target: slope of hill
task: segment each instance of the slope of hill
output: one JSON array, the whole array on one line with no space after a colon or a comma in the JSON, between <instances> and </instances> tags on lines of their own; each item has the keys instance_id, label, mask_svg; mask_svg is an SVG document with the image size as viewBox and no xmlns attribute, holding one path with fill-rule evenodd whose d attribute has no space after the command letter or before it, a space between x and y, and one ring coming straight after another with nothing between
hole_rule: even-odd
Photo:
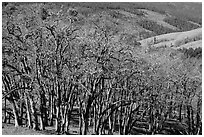
<instances>
[{"instance_id":1,"label":"slope of hill","mask_svg":"<svg viewBox=\"0 0 204 137\"><path fill-rule=\"evenodd\" d=\"M168 47L175 47L177 48L182 47L182 48L186 46L186 48L189 48L195 46L194 48L196 47L200 47L202 42L201 43L202 35L202 28L198 28L200 29L190 30L192 31L180 32L170 33L168 34L160 35L152 37L139 41L143 46L147 45L151 45L155 47L167 46ZM199 45L196 45L197 44Z\"/></svg>"},{"instance_id":2,"label":"slope of hill","mask_svg":"<svg viewBox=\"0 0 204 137\"><path fill-rule=\"evenodd\" d=\"M2 16L2 60L3 64L2 81L2 93L4 102L2 108L2 118L5 123L2 127L4 134L49 134L79 134L101 134L118 134L122 135L135 134L202 134L201 110L202 94L202 25L198 25L200 16L191 16L202 10L190 3L179 4L175 3L3 3ZM43 132L38 132L27 130L29 127ZM177 19L182 16L181 20Z\"/></svg>"},{"instance_id":3,"label":"slope of hill","mask_svg":"<svg viewBox=\"0 0 204 137\"><path fill-rule=\"evenodd\" d=\"M189 19L189 17L194 18L196 20L200 20L202 16L201 11L202 8L200 3L174 3L164 2L160 3L154 2L147 2L143 3L143 2L138 3L130 2L123 2L125 3L118 2L114 3L108 2L96 3L92 2L88 3L80 3L62 3L48 4L60 10L63 4L64 11L70 8L75 8L82 18L90 19L88 18L93 15L98 15L102 12L106 14L101 16L110 15L111 22L116 23L121 27L125 29L128 33L136 35L137 39L142 39L153 36L172 32L179 31L188 31L186 30L181 30L176 23L170 24L164 20L170 17L176 18L183 19L181 23L183 22L187 25L193 28L186 28L189 30L194 29L197 23L201 23ZM26 5L27 3L16 3L16 5ZM197 25L198 28L202 26ZM136 30L138 34L135 34ZM138 35L140 32L140 36Z\"/></svg>"},{"instance_id":4,"label":"slope of hill","mask_svg":"<svg viewBox=\"0 0 204 137\"><path fill-rule=\"evenodd\" d=\"M195 49L201 47L202 49L202 40L198 40L198 41L189 42L189 43L181 45L181 46L175 48L177 49L182 48L180 49L184 48L188 49L191 48Z\"/></svg>"},{"instance_id":5,"label":"slope of hill","mask_svg":"<svg viewBox=\"0 0 204 137\"><path fill-rule=\"evenodd\" d=\"M202 4L198 2L150 2L146 3L140 3L141 7L152 9L152 10L157 11L163 13L167 13L176 17L185 19L190 20L197 23L202 24L202 14L201 10L202 8Z\"/></svg>"},{"instance_id":6,"label":"slope of hill","mask_svg":"<svg viewBox=\"0 0 204 137\"><path fill-rule=\"evenodd\" d=\"M163 14L162 14L152 11L144 9L139 9L145 13L145 17L150 20L157 22L158 24L171 29L174 30L178 30L178 28L175 28L177 27L171 25L164 21L164 20L167 16Z\"/></svg>"}]
</instances>

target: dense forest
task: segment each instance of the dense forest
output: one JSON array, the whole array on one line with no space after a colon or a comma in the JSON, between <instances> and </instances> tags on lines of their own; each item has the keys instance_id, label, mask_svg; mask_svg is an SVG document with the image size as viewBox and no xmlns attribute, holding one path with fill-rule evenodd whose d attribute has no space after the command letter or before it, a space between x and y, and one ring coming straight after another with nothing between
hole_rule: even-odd
<instances>
[{"instance_id":1,"label":"dense forest","mask_svg":"<svg viewBox=\"0 0 204 137\"><path fill-rule=\"evenodd\" d=\"M127 35L125 43L115 41L114 36L119 35L121 30L115 25L107 21L105 17L98 18L90 16L84 16L71 6L58 9L55 4L47 3L32 3L24 5L10 3L5 5L2 11L2 118L2 122L6 123L13 122L15 127L23 126L35 130L46 130L47 127L54 127L56 134L71 134L70 130L74 125L77 129L77 134L83 135L92 134L99 135L106 134L110 135L117 134L123 135L138 134L162 134L169 135L176 134L183 135L202 134L202 122L201 118L202 114L202 89L201 68L197 67L198 62L201 58L202 49L183 51L174 50L170 48L162 48L155 50L150 47L142 56L142 46L133 35ZM162 34L171 32L171 31L150 21L145 21L140 24L145 28L151 29L156 34ZM142 15L142 13L138 12L136 14ZM190 55L184 58L185 54Z\"/></svg>"}]
</instances>

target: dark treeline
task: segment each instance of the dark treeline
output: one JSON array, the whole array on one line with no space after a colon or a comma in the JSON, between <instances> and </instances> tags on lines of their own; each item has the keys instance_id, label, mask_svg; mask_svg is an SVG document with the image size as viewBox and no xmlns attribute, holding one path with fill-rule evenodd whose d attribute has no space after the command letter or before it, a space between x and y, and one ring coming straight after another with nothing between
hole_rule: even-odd
<instances>
[{"instance_id":1,"label":"dark treeline","mask_svg":"<svg viewBox=\"0 0 204 137\"><path fill-rule=\"evenodd\" d=\"M15 128L23 125L36 130L44 130L49 126L54 126L57 134L69 134L70 127L74 124L78 126L78 134L83 135L90 134L118 134L122 135L135 134L202 134L201 111L202 98L201 95L201 79L195 73L191 76L192 65L187 62L177 63L173 64L169 70L160 65L152 64L144 59L134 56L134 48L118 43L113 43L112 38L114 34L111 26L102 20L98 22L92 20L87 21L88 25L94 29L94 31L89 32L82 26L77 25L78 12L72 9L64 11L60 11L49 5L39 3L36 3L25 6L15 6L9 3L3 11L2 29L2 98L4 103L3 108L3 122L8 122L10 114L14 119ZM9 103L10 108L7 108L7 100Z\"/></svg>"},{"instance_id":2,"label":"dark treeline","mask_svg":"<svg viewBox=\"0 0 204 137\"><path fill-rule=\"evenodd\" d=\"M198 58L202 58L202 48L200 47L198 48L194 48L196 49L190 48L188 49L184 48L179 50L184 53L184 54L188 59L188 57L192 58L192 57L200 59Z\"/></svg>"},{"instance_id":3,"label":"dark treeline","mask_svg":"<svg viewBox=\"0 0 204 137\"><path fill-rule=\"evenodd\" d=\"M163 27L165 26L160 25L153 21L147 20L143 20L137 23L144 28L153 32L157 35L165 34L173 32L174 32L176 31L169 28Z\"/></svg>"},{"instance_id":4,"label":"dark treeline","mask_svg":"<svg viewBox=\"0 0 204 137\"><path fill-rule=\"evenodd\" d=\"M165 18L164 21L170 24L171 25L172 25L180 29L180 31L187 31L195 29L201 27L199 26L189 22L188 21L184 19L175 18L171 17L173 18L168 17L170 18Z\"/></svg>"}]
</instances>

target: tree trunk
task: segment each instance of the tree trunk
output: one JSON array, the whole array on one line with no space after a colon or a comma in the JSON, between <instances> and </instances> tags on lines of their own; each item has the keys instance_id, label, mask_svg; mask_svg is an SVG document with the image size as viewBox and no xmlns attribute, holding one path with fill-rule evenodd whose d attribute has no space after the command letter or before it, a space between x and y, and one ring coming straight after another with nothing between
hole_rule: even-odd
<instances>
[{"instance_id":1,"label":"tree trunk","mask_svg":"<svg viewBox=\"0 0 204 137\"><path fill-rule=\"evenodd\" d=\"M121 119L123 117L121 116L121 110L119 111L119 115L118 114L119 134L122 135L122 119ZM121 109L121 108L120 108Z\"/></svg>"},{"instance_id":2,"label":"tree trunk","mask_svg":"<svg viewBox=\"0 0 204 137\"><path fill-rule=\"evenodd\" d=\"M38 123L38 116L36 111L34 102L32 97L29 97L31 109L33 116L33 121L34 119L33 126L34 131L35 130L39 130Z\"/></svg>"},{"instance_id":3,"label":"tree trunk","mask_svg":"<svg viewBox=\"0 0 204 137\"><path fill-rule=\"evenodd\" d=\"M179 120L181 123L182 119L182 113L181 115L182 111L182 104L180 104L179 109Z\"/></svg>"},{"instance_id":4,"label":"tree trunk","mask_svg":"<svg viewBox=\"0 0 204 137\"><path fill-rule=\"evenodd\" d=\"M191 134L191 122L190 111L190 107L191 106L187 105L187 115L188 123L187 121L188 125L188 133Z\"/></svg>"},{"instance_id":5,"label":"tree trunk","mask_svg":"<svg viewBox=\"0 0 204 137\"><path fill-rule=\"evenodd\" d=\"M21 101L20 106L19 110L20 109L19 121L19 125L22 125L23 123L23 109L24 103L25 102Z\"/></svg>"},{"instance_id":6,"label":"tree trunk","mask_svg":"<svg viewBox=\"0 0 204 137\"><path fill-rule=\"evenodd\" d=\"M50 123L49 121L49 126L53 126L53 122L54 108L54 100L53 93L54 95L53 90L50 96L50 108L49 119Z\"/></svg>"},{"instance_id":7,"label":"tree trunk","mask_svg":"<svg viewBox=\"0 0 204 137\"><path fill-rule=\"evenodd\" d=\"M80 112L79 117L79 134L82 135L82 114Z\"/></svg>"},{"instance_id":8,"label":"tree trunk","mask_svg":"<svg viewBox=\"0 0 204 137\"><path fill-rule=\"evenodd\" d=\"M193 134L194 134L195 130L194 125L194 121L193 108L191 106L191 126Z\"/></svg>"},{"instance_id":9,"label":"tree trunk","mask_svg":"<svg viewBox=\"0 0 204 137\"><path fill-rule=\"evenodd\" d=\"M196 118L196 131L197 133L195 134L199 135L200 133L200 126L201 128L200 123L201 120L198 112L197 111Z\"/></svg>"},{"instance_id":10,"label":"tree trunk","mask_svg":"<svg viewBox=\"0 0 204 137\"><path fill-rule=\"evenodd\" d=\"M62 131L60 131L61 129L61 121L60 117L61 113L60 115L61 100L61 91L59 78L58 77L57 86L57 98L56 102L57 100L56 105L56 111L55 126L55 130L58 134Z\"/></svg>"},{"instance_id":11,"label":"tree trunk","mask_svg":"<svg viewBox=\"0 0 204 137\"><path fill-rule=\"evenodd\" d=\"M43 95L42 101L43 105L42 103L43 111L42 110L44 118L43 121L45 126L48 126L48 121L47 110L46 101L45 92Z\"/></svg>"},{"instance_id":12,"label":"tree trunk","mask_svg":"<svg viewBox=\"0 0 204 137\"><path fill-rule=\"evenodd\" d=\"M66 117L66 132L68 135L69 131L70 119L71 112L69 110L68 113Z\"/></svg>"},{"instance_id":13,"label":"tree trunk","mask_svg":"<svg viewBox=\"0 0 204 137\"><path fill-rule=\"evenodd\" d=\"M40 114L40 130L45 130L45 123L44 125L43 115L41 111Z\"/></svg>"},{"instance_id":14,"label":"tree trunk","mask_svg":"<svg viewBox=\"0 0 204 137\"><path fill-rule=\"evenodd\" d=\"M45 130L45 125L43 117L43 107L41 103L40 108L40 130Z\"/></svg>"},{"instance_id":15,"label":"tree trunk","mask_svg":"<svg viewBox=\"0 0 204 137\"><path fill-rule=\"evenodd\" d=\"M92 97L90 94L88 97L88 100L85 113L82 118L83 122L83 130L82 128L83 132L82 130L83 135L87 135L88 129L89 116L89 112L91 107L92 101Z\"/></svg>"},{"instance_id":16,"label":"tree trunk","mask_svg":"<svg viewBox=\"0 0 204 137\"><path fill-rule=\"evenodd\" d=\"M149 127L148 131L152 134L153 134L153 130L154 118L152 110L151 103L150 106L151 107L149 113Z\"/></svg>"},{"instance_id":17,"label":"tree trunk","mask_svg":"<svg viewBox=\"0 0 204 137\"><path fill-rule=\"evenodd\" d=\"M7 119L6 106L6 96L4 100L5 101L4 104L4 118L3 122L6 123Z\"/></svg>"},{"instance_id":18,"label":"tree trunk","mask_svg":"<svg viewBox=\"0 0 204 137\"><path fill-rule=\"evenodd\" d=\"M119 120L118 118L119 122L119 131L120 135L123 135L123 127L122 123L123 113L123 106L122 108L123 103L121 102L121 105L119 113ZM120 98L121 101L123 99L123 94L124 96L123 92L123 90Z\"/></svg>"},{"instance_id":19,"label":"tree trunk","mask_svg":"<svg viewBox=\"0 0 204 137\"><path fill-rule=\"evenodd\" d=\"M55 125L55 130L58 134L59 133L61 128L60 115L60 107L58 104L56 109L57 113L56 111Z\"/></svg>"},{"instance_id":20,"label":"tree trunk","mask_svg":"<svg viewBox=\"0 0 204 137\"><path fill-rule=\"evenodd\" d=\"M109 120L109 129L108 133L109 135L113 135L113 129L112 131L113 127L113 122L112 113L111 116L110 115L108 122ZM107 113L110 114L110 111Z\"/></svg>"},{"instance_id":21,"label":"tree trunk","mask_svg":"<svg viewBox=\"0 0 204 137\"><path fill-rule=\"evenodd\" d=\"M13 97L12 93L9 98L9 102L11 103L14 116L14 119L15 127L17 127L21 124L19 122L19 117L17 107L15 102L13 98Z\"/></svg>"},{"instance_id":22,"label":"tree trunk","mask_svg":"<svg viewBox=\"0 0 204 137\"><path fill-rule=\"evenodd\" d=\"M18 127L19 125L19 118L17 108L15 103L13 99L10 100L12 101L10 101L13 109L14 119L15 127Z\"/></svg>"},{"instance_id":23,"label":"tree trunk","mask_svg":"<svg viewBox=\"0 0 204 137\"><path fill-rule=\"evenodd\" d=\"M82 103L80 99L81 98L78 98L79 110L79 134L82 135L82 114L83 116L82 112L83 114L82 109Z\"/></svg>"},{"instance_id":24,"label":"tree trunk","mask_svg":"<svg viewBox=\"0 0 204 137\"><path fill-rule=\"evenodd\" d=\"M61 117L62 121L61 132L64 133L67 121L68 105L69 104L67 104L64 109L64 111L62 111L62 106L61 109Z\"/></svg>"},{"instance_id":25,"label":"tree trunk","mask_svg":"<svg viewBox=\"0 0 204 137\"><path fill-rule=\"evenodd\" d=\"M46 106L45 93L43 92L44 93L40 93L40 130L45 130L45 125L47 125L47 121Z\"/></svg>"},{"instance_id":26,"label":"tree trunk","mask_svg":"<svg viewBox=\"0 0 204 137\"><path fill-rule=\"evenodd\" d=\"M116 129L116 126L117 122L116 124L117 120L117 109L113 114L113 126L112 131L113 133Z\"/></svg>"},{"instance_id":27,"label":"tree trunk","mask_svg":"<svg viewBox=\"0 0 204 137\"><path fill-rule=\"evenodd\" d=\"M92 131L95 135L96 131L96 120L97 122L96 117L96 103L94 103L93 108L93 131Z\"/></svg>"},{"instance_id":28,"label":"tree trunk","mask_svg":"<svg viewBox=\"0 0 204 137\"><path fill-rule=\"evenodd\" d=\"M32 122L31 117L29 104L28 99L26 95L27 94L24 94L26 107L27 118L28 122L27 122L29 130L30 129L32 128Z\"/></svg>"},{"instance_id":29,"label":"tree trunk","mask_svg":"<svg viewBox=\"0 0 204 137\"><path fill-rule=\"evenodd\" d=\"M84 114L82 117L82 135L87 135L88 127L88 119L87 116L86 118Z\"/></svg>"}]
</instances>

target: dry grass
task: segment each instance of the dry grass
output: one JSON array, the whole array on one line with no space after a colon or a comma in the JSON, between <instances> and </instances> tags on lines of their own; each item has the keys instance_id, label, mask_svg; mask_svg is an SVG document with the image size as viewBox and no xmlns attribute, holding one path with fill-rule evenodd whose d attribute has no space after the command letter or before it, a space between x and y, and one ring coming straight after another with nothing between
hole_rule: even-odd
<instances>
[{"instance_id":1,"label":"dry grass","mask_svg":"<svg viewBox=\"0 0 204 137\"><path fill-rule=\"evenodd\" d=\"M57 135L57 133L55 131L54 127L45 127L45 130L41 131L36 131L32 129L26 128L28 127L23 127L21 126L16 128L15 126L14 128L14 124L10 124L2 123L2 135ZM78 134L78 126L73 126L71 125L70 127L69 134L74 135Z\"/></svg>"},{"instance_id":2,"label":"dry grass","mask_svg":"<svg viewBox=\"0 0 204 137\"><path fill-rule=\"evenodd\" d=\"M13 124L8 124L2 123L2 135L43 135L43 132L41 131L36 131L23 127L19 127L15 128Z\"/></svg>"}]
</instances>

